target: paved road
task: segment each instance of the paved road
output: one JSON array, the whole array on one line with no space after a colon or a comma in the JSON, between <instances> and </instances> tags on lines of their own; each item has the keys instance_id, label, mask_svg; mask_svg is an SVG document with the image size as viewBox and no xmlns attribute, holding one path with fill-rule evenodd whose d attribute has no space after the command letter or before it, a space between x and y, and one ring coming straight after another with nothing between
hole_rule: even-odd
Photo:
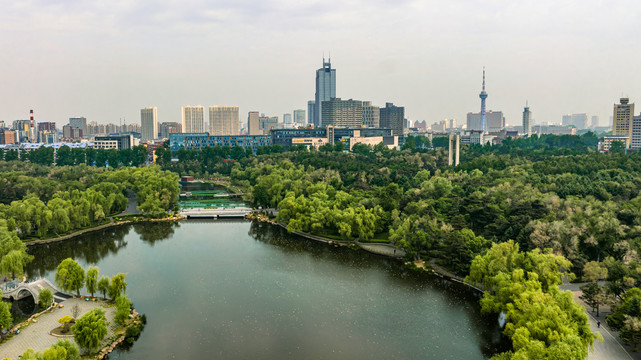
<instances>
[{"instance_id":1,"label":"paved road","mask_svg":"<svg viewBox=\"0 0 641 360\"><path fill-rule=\"evenodd\" d=\"M600 332L604 339L604 342L596 341L594 343L594 349L589 353L588 358L590 360L600 360L631 359L638 359L639 355L633 358L619 343L615 337L616 335L610 333L603 325L601 328L597 328L597 321L590 313L586 311L588 316L592 332Z\"/></svg>"},{"instance_id":2,"label":"paved road","mask_svg":"<svg viewBox=\"0 0 641 360\"><path fill-rule=\"evenodd\" d=\"M64 308L58 308L52 313L46 313L38 317L36 322L21 330L21 332L8 341L0 345L0 358L8 358L17 359L18 355L22 355L27 349L31 348L36 351L41 352L56 343L60 339L49 334L49 331L59 326L58 319L67 315L71 316L71 309L74 304L78 304L80 308L80 316L97 306L101 306L101 302L89 302L79 299L69 299L63 302ZM115 307L103 308L106 312L107 321L110 323L109 328L111 333L115 326L114 318L115 312ZM66 338L73 341L73 337Z\"/></svg>"},{"instance_id":3,"label":"paved road","mask_svg":"<svg viewBox=\"0 0 641 360\"><path fill-rule=\"evenodd\" d=\"M135 194L131 189L127 189L128 195L128 204L126 210L124 211L120 214L118 215L124 215L139 214L140 212L137 207L138 205Z\"/></svg>"}]
</instances>

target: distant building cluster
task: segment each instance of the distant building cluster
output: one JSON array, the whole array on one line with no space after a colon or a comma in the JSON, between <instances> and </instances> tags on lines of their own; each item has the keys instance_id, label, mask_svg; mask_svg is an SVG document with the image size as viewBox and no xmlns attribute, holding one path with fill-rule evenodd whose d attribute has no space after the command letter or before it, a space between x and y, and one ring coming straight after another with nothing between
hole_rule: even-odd
<instances>
[{"instance_id":1,"label":"distant building cluster","mask_svg":"<svg viewBox=\"0 0 641 360\"><path fill-rule=\"evenodd\" d=\"M605 136L599 146L599 150L604 151L609 151L614 142L619 142L624 145L625 150L636 150L641 149L641 114L634 116L635 104L630 102L629 98L620 98L620 104L614 104L612 122L612 136Z\"/></svg>"}]
</instances>

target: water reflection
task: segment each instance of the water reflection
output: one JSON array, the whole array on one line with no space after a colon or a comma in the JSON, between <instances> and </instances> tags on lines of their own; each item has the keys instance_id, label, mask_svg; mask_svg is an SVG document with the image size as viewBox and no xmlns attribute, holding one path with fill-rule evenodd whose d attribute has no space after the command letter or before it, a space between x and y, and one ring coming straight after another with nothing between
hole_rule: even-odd
<instances>
[{"instance_id":1,"label":"water reflection","mask_svg":"<svg viewBox=\"0 0 641 360\"><path fill-rule=\"evenodd\" d=\"M137 223L132 226L134 230L140 237L144 241L152 245L158 241L169 239L174 235L175 229L180 227L179 223L170 222L166 222L149 222Z\"/></svg>"}]
</instances>

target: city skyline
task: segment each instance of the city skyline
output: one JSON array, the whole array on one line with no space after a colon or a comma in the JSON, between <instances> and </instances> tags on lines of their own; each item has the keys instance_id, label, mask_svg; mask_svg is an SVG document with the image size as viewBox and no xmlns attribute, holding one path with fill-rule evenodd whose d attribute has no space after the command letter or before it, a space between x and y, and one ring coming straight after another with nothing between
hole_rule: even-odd
<instances>
[{"instance_id":1,"label":"city skyline","mask_svg":"<svg viewBox=\"0 0 641 360\"><path fill-rule=\"evenodd\" d=\"M55 5L3 3L0 19L0 44L5 51L0 55L0 66L6 74L0 87L0 120L28 119L28 111L34 108L37 122L52 121L61 124L77 113L103 125L126 117L128 123L138 120L141 106L157 106L160 122L180 121L180 107L189 104L235 103L243 114L255 109L267 114L280 114L306 108L306 102L314 96L314 74L321 59L331 51L333 66L340 73L335 96L367 100L380 107L388 101L405 105L407 119L434 122L448 117L463 122L467 113L478 111L478 73L486 65L488 93L487 110L504 110L508 125L520 125L523 101L528 100L538 122L559 122L562 114L583 113L600 116L602 126L608 122L612 106L622 96L641 102L641 73L634 63L639 50L628 42L638 34L636 4L628 0L613 4L594 1L568 1L561 6L551 1L523 4L498 1L481 4L457 1L345 3L332 1L312 4L261 2L189 2L177 9L170 4L139 1L106 8L99 4L62 2ZM288 26L258 27L258 20L272 20L288 17ZM231 51L214 54L206 45L227 46Z\"/></svg>"}]
</instances>

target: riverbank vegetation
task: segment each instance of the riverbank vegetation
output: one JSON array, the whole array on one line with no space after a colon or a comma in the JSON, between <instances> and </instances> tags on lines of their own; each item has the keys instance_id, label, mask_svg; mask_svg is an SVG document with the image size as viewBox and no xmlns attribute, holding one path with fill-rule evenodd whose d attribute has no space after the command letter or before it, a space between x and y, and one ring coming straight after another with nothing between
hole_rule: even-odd
<instances>
[{"instance_id":1,"label":"riverbank vegetation","mask_svg":"<svg viewBox=\"0 0 641 360\"><path fill-rule=\"evenodd\" d=\"M387 238L414 259L430 258L460 276L470 275L476 282L485 279L471 274L472 263L490 254L496 244L512 244L525 259L535 256L551 256L556 270L549 273L574 272L580 280L589 275L594 264L608 269L607 284L602 290L617 305L641 280L638 254L641 244L641 154L603 153L596 152L597 137L590 132L581 136L534 136L528 139L506 140L499 146L462 146L461 166L447 166L447 154L441 142L434 141L435 148L429 148L426 139L413 141L399 151L382 146L359 145L350 153L327 147L320 151L309 151L302 147L294 147L286 151L278 146L263 150L269 155L226 155L222 149L209 149L213 157L194 151L181 150L182 161L175 163L161 162L162 166L185 175L218 174L229 177L234 184L249 190L256 206L278 210L276 221L286 223L290 231L297 230L346 241ZM513 352L503 356L510 357L543 349L544 353L567 348L578 357L584 357L593 337L586 325L585 315L574 304L568 294L557 289L557 283L526 267L514 267L499 276L502 283L486 290L491 293L500 289L512 289L494 310L506 311L509 327L504 332L514 340ZM561 331L558 340L545 339L527 324L529 318L550 315L570 321L567 328L555 329L553 324L539 324L550 334ZM538 302L546 304L549 314L531 312L524 306Z\"/></svg>"}]
</instances>

